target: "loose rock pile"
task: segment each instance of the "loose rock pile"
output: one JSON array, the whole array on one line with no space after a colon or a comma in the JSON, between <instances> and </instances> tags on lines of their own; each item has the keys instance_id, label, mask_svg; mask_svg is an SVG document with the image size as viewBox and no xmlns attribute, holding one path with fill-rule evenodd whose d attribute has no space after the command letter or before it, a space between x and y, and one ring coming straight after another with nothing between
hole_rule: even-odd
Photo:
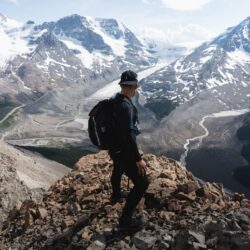
<instances>
[{"instance_id":1,"label":"loose rock pile","mask_svg":"<svg viewBox=\"0 0 250 250\"><path fill-rule=\"evenodd\" d=\"M112 163L105 151L97 154L84 157L76 164L73 171L55 184L44 195L43 200L38 201L28 200L18 205L11 212L0 233L0 249L105 249L172 249L176 250L201 249L243 249L250 249L250 201L238 193L229 198L224 192L221 184L211 183L199 184L190 172L173 160L165 157L158 157L148 154L143 157L148 165L148 174L151 182L144 199L140 203L137 209L137 213L144 217L147 222L144 229L134 234L124 235L117 237L117 220L121 213L124 203L110 204L109 199L111 193L110 178ZM127 189L127 179L123 178L122 183L123 188Z\"/></svg>"}]
</instances>

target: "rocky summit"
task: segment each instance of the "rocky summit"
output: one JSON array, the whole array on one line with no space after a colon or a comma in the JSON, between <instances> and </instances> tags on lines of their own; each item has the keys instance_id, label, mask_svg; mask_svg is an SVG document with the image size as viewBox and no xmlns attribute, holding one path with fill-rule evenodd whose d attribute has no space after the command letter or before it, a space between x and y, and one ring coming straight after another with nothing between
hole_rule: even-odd
<instances>
[{"instance_id":1,"label":"rocky summit","mask_svg":"<svg viewBox=\"0 0 250 250\"><path fill-rule=\"evenodd\" d=\"M75 165L73 170L63 178L59 180L46 192L41 200L27 200L17 205L10 213L8 219L4 222L0 235L0 249L138 249L172 249L176 250L203 249L229 249L236 250L250 249L250 201L242 195L236 193L230 197L225 193L221 184L215 183L199 183L194 176L176 161L165 157L147 154L143 157L148 165L148 173L150 180L150 185L144 197L137 207L137 216L141 216L146 222L144 228L138 232L130 233L120 232L117 227L117 220L120 215L124 204L124 199L114 205L108 201L111 193L110 176L112 168L112 162L105 151L99 153L86 156L80 159ZM132 187L132 182L128 186L127 178L123 176L122 185L124 190Z\"/></svg>"}]
</instances>

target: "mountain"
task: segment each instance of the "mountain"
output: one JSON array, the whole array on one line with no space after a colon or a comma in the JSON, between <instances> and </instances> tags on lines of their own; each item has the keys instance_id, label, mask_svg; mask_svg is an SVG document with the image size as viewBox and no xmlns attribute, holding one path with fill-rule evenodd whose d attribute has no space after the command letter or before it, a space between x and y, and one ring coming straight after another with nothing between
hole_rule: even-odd
<instances>
[{"instance_id":1,"label":"mountain","mask_svg":"<svg viewBox=\"0 0 250 250\"><path fill-rule=\"evenodd\" d=\"M17 203L20 203L28 199L40 199L45 191L57 180L62 177L70 171L70 169L62 165L44 158L38 155L25 150L20 150L9 145L0 140L0 177L1 175L0 184L0 213L1 211L0 226L6 218L9 212Z\"/></svg>"},{"instance_id":2,"label":"mountain","mask_svg":"<svg viewBox=\"0 0 250 250\"><path fill-rule=\"evenodd\" d=\"M3 45L2 51L7 51L7 55L3 56L1 67L4 69L2 73L4 79L11 81L15 81L19 88L25 92L34 91L43 93L49 89L62 88L66 86L83 85L87 85L91 82L96 81L102 81L102 83L113 79L120 74L114 72L120 72L128 67L133 67L138 70L149 66L156 61L143 45L139 41L131 31L118 21L114 19L97 19L90 17L84 17L77 15L73 15L61 19L55 22L48 22L38 25L31 21L21 24L17 23L12 20L2 16L1 19L1 31L2 37L7 41Z\"/></svg>"},{"instance_id":3,"label":"mountain","mask_svg":"<svg viewBox=\"0 0 250 250\"><path fill-rule=\"evenodd\" d=\"M0 243L1 249L17 249L22 248L45 249L166 249L174 250L179 249L227 249L231 250L248 249L250 245L249 231L250 227L250 201L242 195L236 193L231 196L226 195L222 185L217 183L198 183L192 174L174 160L149 154L144 154L144 159L147 163L151 183L145 195L138 207L137 213L147 221L142 230L132 233L120 232L117 227L117 220L121 213L124 204L124 200L112 205L109 201L111 187L108 183L112 169L112 163L106 152L103 151L97 154L86 156L80 159L69 174L57 182L46 192L41 200L27 200L15 207L11 212L0 231ZM123 178L122 183L123 190L127 188L127 181Z\"/></svg>"},{"instance_id":4,"label":"mountain","mask_svg":"<svg viewBox=\"0 0 250 250\"><path fill-rule=\"evenodd\" d=\"M126 27L119 20L87 17L76 15L67 16L54 22L47 22L40 24L35 24L32 20L22 24L1 15L0 24L0 38L7 42L1 43L0 55L2 59L0 67L0 130L4 137L15 139L19 138L40 137L56 137L75 136L73 132L77 132L76 139L83 134L79 129L82 125L74 120L86 110L84 100L93 93L111 81L119 78L122 71L132 67L136 72L145 69L155 64L157 60L144 44ZM73 122L73 128L67 128L61 132L58 125L66 121ZM9 116L17 108L16 112Z\"/></svg>"},{"instance_id":5,"label":"mountain","mask_svg":"<svg viewBox=\"0 0 250 250\"><path fill-rule=\"evenodd\" d=\"M229 189L249 194L249 188L231 176L234 169L245 165L245 160L241 153L243 142L237 138L237 131L243 124L249 110L250 84L250 55L248 47L250 39L250 17L246 20L210 41L203 44L188 55L159 70L141 81L141 89L140 93L145 99L144 106L152 111L158 122L158 126L153 126L142 134L139 141L145 151L168 156L182 161L196 176L208 181L216 181L221 182Z\"/></svg>"},{"instance_id":6,"label":"mountain","mask_svg":"<svg viewBox=\"0 0 250 250\"><path fill-rule=\"evenodd\" d=\"M219 90L221 86L230 85L235 95L238 91L243 92L238 104L243 106L250 92L248 90L250 83L249 79L250 67L250 52L249 48L250 38L250 18L248 18L235 27L229 29L224 33L213 40L203 44L188 55L175 61L175 62L153 74L142 82L142 88L143 94L147 99L150 106L160 101L169 103L170 109L173 109L177 106L195 97L205 90L213 91L220 103L226 107L232 106L229 99L232 97L223 97Z\"/></svg>"}]
</instances>

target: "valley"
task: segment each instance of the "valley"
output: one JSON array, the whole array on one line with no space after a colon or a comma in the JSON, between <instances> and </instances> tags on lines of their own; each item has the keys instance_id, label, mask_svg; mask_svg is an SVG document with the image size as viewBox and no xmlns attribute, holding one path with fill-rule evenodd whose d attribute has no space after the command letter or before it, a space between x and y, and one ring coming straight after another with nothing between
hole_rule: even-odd
<instances>
[{"instance_id":1,"label":"valley","mask_svg":"<svg viewBox=\"0 0 250 250\"><path fill-rule=\"evenodd\" d=\"M181 156L180 160L195 176L199 176L202 180L209 181L214 181L223 183L225 188L245 194L250 198L250 190L248 185L235 176L235 168L239 176L241 171L246 174L246 169L243 170L238 167L245 165L246 162L241 152L243 146L237 137L237 131L241 125L245 116L249 114L249 109L244 110L236 110L219 112L204 117L199 123L205 132L199 136L187 139L187 140L184 146L185 151Z\"/></svg>"},{"instance_id":2,"label":"valley","mask_svg":"<svg viewBox=\"0 0 250 250\"><path fill-rule=\"evenodd\" d=\"M70 15L53 22L45 22L39 25L32 22L16 23L7 18L0 19L0 28L10 41L15 41L10 60L2 61L0 67L0 132L2 141L23 148L38 152L49 158L70 166L75 162L81 153L86 154L97 151L89 141L87 129L88 113L98 101L112 96L120 90L118 83L121 72L129 68L137 72L140 86L138 93L133 100L139 112L140 127L143 133L138 136L138 142L144 152L167 156L182 162L199 178L222 182L228 188L249 194L247 190L234 178L232 172L239 178L238 171L233 170L246 164L240 152L244 143L235 138L237 129L241 127L243 118L249 110L250 84L249 80L250 68L249 41L250 18L247 18L234 27L193 49L174 46L157 51L157 45L150 47L146 40L140 39L130 30L118 20L86 17L78 15ZM22 50L18 51L18 44L22 46Z\"/></svg>"},{"instance_id":3,"label":"valley","mask_svg":"<svg viewBox=\"0 0 250 250\"><path fill-rule=\"evenodd\" d=\"M199 136L196 136L192 138L187 139L185 144L184 145L185 152L180 156L180 161L185 167L186 163L186 158L190 150L197 149L197 148L201 147L201 146L203 139L209 136L209 132L207 128L204 126L204 122L208 119L214 118L212 119L214 119L222 117L226 117L237 116L250 112L250 109L245 109L241 110L238 110L222 111L218 113L214 113L210 115L204 116L200 122L199 123L199 124L205 132L205 133ZM225 131L222 135L222 141L223 139L223 135L228 131Z\"/></svg>"}]
</instances>

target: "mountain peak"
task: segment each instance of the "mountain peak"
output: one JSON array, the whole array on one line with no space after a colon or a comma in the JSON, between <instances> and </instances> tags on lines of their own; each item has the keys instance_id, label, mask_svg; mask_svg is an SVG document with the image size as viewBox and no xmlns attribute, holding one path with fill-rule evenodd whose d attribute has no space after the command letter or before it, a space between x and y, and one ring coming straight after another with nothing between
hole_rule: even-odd
<instances>
[{"instance_id":1,"label":"mountain peak","mask_svg":"<svg viewBox=\"0 0 250 250\"><path fill-rule=\"evenodd\" d=\"M0 21L3 22L1 21L6 21L7 17L6 19L6 15L5 17L1 12L0 14Z\"/></svg>"},{"instance_id":2,"label":"mountain peak","mask_svg":"<svg viewBox=\"0 0 250 250\"><path fill-rule=\"evenodd\" d=\"M226 32L214 39L211 43L217 44L227 51L232 52L238 49L242 49L249 53L250 53L250 17L247 17L246 19L241 22L241 23L234 27L227 29Z\"/></svg>"},{"instance_id":3,"label":"mountain peak","mask_svg":"<svg viewBox=\"0 0 250 250\"><path fill-rule=\"evenodd\" d=\"M250 16L248 17L241 22L241 24L245 23L249 23L250 21Z\"/></svg>"},{"instance_id":4,"label":"mountain peak","mask_svg":"<svg viewBox=\"0 0 250 250\"><path fill-rule=\"evenodd\" d=\"M17 28L23 25L22 24L22 23L19 22L13 19L7 17L1 13L0 14L0 25L3 26L3 27L8 29Z\"/></svg>"},{"instance_id":5,"label":"mountain peak","mask_svg":"<svg viewBox=\"0 0 250 250\"><path fill-rule=\"evenodd\" d=\"M66 16L62 18L61 18L57 21L66 20L80 20L84 19L84 17L79 15L80 14L71 14L73 15Z\"/></svg>"}]
</instances>

